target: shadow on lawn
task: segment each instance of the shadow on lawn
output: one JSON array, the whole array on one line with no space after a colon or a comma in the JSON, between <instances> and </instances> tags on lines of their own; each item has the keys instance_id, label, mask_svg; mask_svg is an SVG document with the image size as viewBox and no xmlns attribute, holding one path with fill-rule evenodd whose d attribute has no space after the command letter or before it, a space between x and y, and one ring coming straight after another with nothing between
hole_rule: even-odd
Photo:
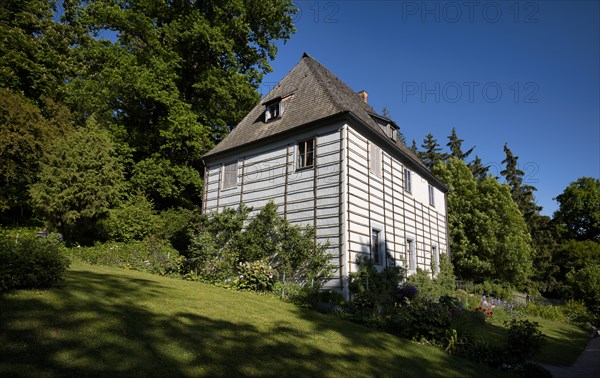
<instances>
[{"instance_id":1,"label":"shadow on lawn","mask_svg":"<svg viewBox=\"0 0 600 378\"><path fill-rule=\"evenodd\" d=\"M333 327L331 318L308 310L298 309L302 318L311 322L312 331L283 323L261 325L240 321L233 322L211 319L192 312L162 312L151 310L147 302L154 303L168 294L169 290L154 281L86 271L70 271L65 286L39 295L34 292L0 298L0 376L44 377L95 376L147 377L152 376L340 376L348 375L390 376L448 376L447 366L452 365L457 373L461 368L451 357L433 350L434 358L422 355L423 349L407 342L402 353L389 353L399 345L385 335L348 322L337 322ZM470 366L463 366L464 376L476 375ZM359 371L352 370L358 363L361 367Z\"/></svg>"}]
</instances>

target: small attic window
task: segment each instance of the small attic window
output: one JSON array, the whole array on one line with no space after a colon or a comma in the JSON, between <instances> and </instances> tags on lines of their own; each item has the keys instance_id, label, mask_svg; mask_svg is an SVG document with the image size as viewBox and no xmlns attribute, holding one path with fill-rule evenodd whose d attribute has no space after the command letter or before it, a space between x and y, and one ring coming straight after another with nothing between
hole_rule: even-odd
<instances>
[{"instance_id":1,"label":"small attic window","mask_svg":"<svg viewBox=\"0 0 600 378\"><path fill-rule=\"evenodd\" d=\"M266 106L265 115L265 122L277 118L281 116L280 106L280 102L275 102L277 103L273 103Z\"/></svg>"},{"instance_id":2,"label":"small attic window","mask_svg":"<svg viewBox=\"0 0 600 378\"><path fill-rule=\"evenodd\" d=\"M264 118L266 122L282 117L284 113L289 101L292 97L292 95L288 95L288 96L275 100L265 104L265 114Z\"/></svg>"}]
</instances>

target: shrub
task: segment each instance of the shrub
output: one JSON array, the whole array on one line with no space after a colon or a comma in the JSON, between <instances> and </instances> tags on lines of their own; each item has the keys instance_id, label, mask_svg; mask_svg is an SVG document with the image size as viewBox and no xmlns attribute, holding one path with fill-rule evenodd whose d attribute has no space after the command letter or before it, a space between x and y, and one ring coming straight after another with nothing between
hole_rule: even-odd
<instances>
[{"instance_id":1,"label":"shrub","mask_svg":"<svg viewBox=\"0 0 600 378\"><path fill-rule=\"evenodd\" d=\"M391 332L405 338L416 340L426 340L441 345L450 328L454 307L452 304L439 302L435 302L429 298L422 297L418 297L407 305L396 307L390 320L389 325Z\"/></svg>"},{"instance_id":2,"label":"shrub","mask_svg":"<svg viewBox=\"0 0 600 378\"><path fill-rule=\"evenodd\" d=\"M195 211L182 208L175 209L171 208L163 211L159 213L161 227L158 231L158 236L167 240L169 240L173 247L182 254L186 254L191 243L192 234L194 229L198 229L201 217L198 211Z\"/></svg>"},{"instance_id":3,"label":"shrub","mask_svg":"<svg viewBox=\"0 0 600 378\"><path fill-rule=\"evenodd\" d=\"M17 240L6 236L0 236L0 292L16 289L25 289L50 287L62 281L65 272L69 265L69 260L64 254L62 242L57 239L56 234L52 234L47 238L22 237Z\"/></svg>"},{"instance_id":4,"label":"shrub","mask_svg":"<svg viewBox=\"0 0 600 378\"><path fill-rule=\"evenodd\" d=\"M277 278L277 272L264 260L257 260L259 261L241 263L239 264L238 271L239 275L235 282L236 287L241 290L262 291L271 291Z\"/></svg>"},{"instance_id":5,"label":"shrub","mask_svg":"<svg viewBox=\"0 0 600 378\"><path fill-rule=\"evenodd\" d=\"M527 303L525 307L526 313L530 315L536 316L553 321L566 322L570 320L565 316L561 306L543 305L539 305L532 303Z\"/></svg>"},{"instance_id":6,"label":"shrub","mask_svg":"<svg viewBox=\"0 0 600 378\"><path fill-rule=\"evenodd\" d=\"M432 298L436 298L440 296L440 292L436 286L429 273L421 269L419 267L415 273L407 277L406 282L409 285L416 287L420 296L427 296Z\"/></svg>"},{"instance_id":7,"label":"shrub","mask_svg":"<svg viewBox=\"0 0 600 378\"><path fill-rule=\"evenodd\" d=\"M140 192L132 195L122 204L119 207L109 210L107 217L100 222L100 228L102 233L108 240L115 241L128 242L136 240L142 240L147 236L156 234L161 228L161 219L156 213L152 202Z\"/></svg>"},{"instance_id":8,"label":"shrub","mask_svg":"<svg viewBox=\"0 0 600 378\"><path fill-rule=\"evenodd\" d=\"M261 261L276 271L279 279L304 286L319 287L329 279L334 268L330 261L332 257L327 251L327 245L315 244L315 230L311 227L301 228L291 224L277 214L277 206L271 201L243 228L245 222L251 209L242 205L237 210L225 209L220 213L211 213L202 217L199 232L192 238L189 250L191 258L188 268L194 270L198 276L207 281L225 283L243 273L240 269L245 269L243 264Z\"/></svg>"},{"instance_id":9,"label":"shrub","mask_svg":"<svg viewBox=\"0 0 600 378\"><path fill-rule=\"evenodd\" d=\"M541 348L543 340L543 336L539 328L539 323L527 320L523 320L513 319L507 323L507 346L506 351L508 355L509 359L517 363L523 363L528 359L532 358Z\"/></svg>"},{"instance_id":10,"label":"shrub","mask_svg":"<svg viewBox=\"0 0 600 378\"><path fill-rule=\"evenodd\" d=\"M600 315L600 266L599 262L594 264L590 264L576 271L572 271L566 275L569 284L573 293L573 299L582 300L591 311L597 315Z\"/></svg>"},{"instance_id":11,"label":"shrub","mask_svg":"<svg viewBox=\"0 0 600 378\"><path fill-rule=\"evenodd\" d=\"M421 269L417 269L417 272L407 277L407 284L415 286L418 290L420 295L428 296L432 298L438 298L447 295L453 295L455 291L455 286L456 278L453 271L453 266L448 260L445 254L440 254L440 270L436 277L432 278L430 273ZM435 271L435 266L432 265L432 271Z\"/></svg>"},{"instance_id":12,"label":"shrub","mask_svg":"<svg viewBox=\"0 0 600 378\"><path fill-rule=\"evenodd\" d=\"M581 301L570 300L566 304L562 306L562 311L565 316L569 321L574 322L592 322L592 317L584 303Z\"/></svg>"},{"instance_id":13,"label":"shrub","mask_svg":"<svg viewBox=\"0 0 600 378\"><path fill-rule=\"evenodd\" d=\"M494 297L499 298L505 300L509 300L512 298L512 294L513 290L510 284L503 283L501 282L485 281L475 286L475 291L483 295L486 295L490 297Z\"/></svg>"},{"instance_id":14,"label":"shrub","mask_svg":"<svg viewBox=\"0 0 600 378\"><path fill-rule=\"evenodd\" d=\"M142 241L136 241L128 243L112 242L97 245L92 247L76 248L69 250L73 257L88 263L102 265L119 267L138 270L163 275L180 273L181 261L178 252L166 241L152 237L148 237Z\"/></svg>"},{"instance_id":15,"label":"shrub","mask_svg":"<svg viewBox=\"0 0 600 378\"><path fill-rule=\"evenodd\" d=\"M378 271L372 259L366 258L359 261L360 266L358 271L350 274L350 280L349 289L352 296L352 301L354 306L360 308L366 308L380 312L389 312L394 306L397 301L398 295L398 290L402 276L402 271L400 267L395 266L391 267L387 267L380 271Z\"/></svg>"}]
</instances>

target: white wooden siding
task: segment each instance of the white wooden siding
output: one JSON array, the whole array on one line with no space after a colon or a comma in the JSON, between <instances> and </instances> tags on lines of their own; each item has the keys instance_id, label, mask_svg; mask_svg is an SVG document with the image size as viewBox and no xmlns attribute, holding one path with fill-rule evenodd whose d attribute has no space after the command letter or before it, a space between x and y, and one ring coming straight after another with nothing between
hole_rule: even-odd
<instances>
[{"instance_id":1,"label":"white wooden siding","mask_svg":"<svg viewBox=\"0 0 600 378\"><path fill-rule=\"evenodd\" d=\"M309 225L316 227L316 241L323 244L329 243L328 251L332 256L332 262L338 267L333 279L326 285L331 288L343 289L340 238L342 231L340 207L340 167L342 160L340 138L340 130L344 124L335 124L315 132L307 132L271 145L260 147L243 156L238 156L238 184L235 188L222 190L220 173L222 165L233 160L226 157L210 163L207 169L205 188L205 204L203 212L221 211L226 207L238 207L241 202L254 208L250 216L254 216L270 200L274 200L278 207L279 213L292 223L302 226ZM296 170L298 142L315 137L315 166Z\"/></svg>"},{"instance_id":2,"label":"white wooden siding","mask_svg":"<svg viewBox=\"0 0 600 378\"><path fill-rule=\"evenodd\" d=\"M347 124L334 124L314 132L306 132L280 142L260 147L242 156L221 159L210 163L205 174L204 212L221 211L226 207L237 207L241 202L253 208L252 217L271 199L279 206L278 211L289 221L298 225L313 225L316 229L316 242L328 243L332 261L338 268L327 287L341 289L347 296L347 276L358 269L357 260L360 255L370 255L371 231L373 227L380 229L387 257L381 260L384 265L398 265L408 268L408 237L413 238L416 248L416 263L418 268L431 272L431 248L434 244L440 253L447 252L446 209L444 194L435 187L435 206L429 206L428 181L412 170L412 192L404 191L404 164L384 148L381 148L381 175L372 174L369 169L370 148L371 144L361 132ZM315 166L296 170L298 142L315 137ZM221 188L223 165L234 160L238 160L238 178L236 187L227 190Z\"/></svg>"},{"instance_id":3,"label":"white wooden siding","mask_svg":"<svg viewBox=\"0 0 600 378\"><path fill-rule=\"evenodd\" d=\"M381 177L369 171L370 145L369 140L356 129L348 126L347 173L347 190L346 197L348 212L348 236L349 273L358 270L356 262L360 255L370 255L370 236L372 228L383 228L381 235L385 238L387 259L382 262L389 265L395 264L408 268L408 251L407 236L413 236L416 247L416 267L431 272L431 246L436 245L440 253L447 252L444 193L435 188L435 207L429 205L428 181L412 170L412 193L404 191L403 172L404 164L382 148L381 162L382 172Z\"/></svg>"}]
</instances>

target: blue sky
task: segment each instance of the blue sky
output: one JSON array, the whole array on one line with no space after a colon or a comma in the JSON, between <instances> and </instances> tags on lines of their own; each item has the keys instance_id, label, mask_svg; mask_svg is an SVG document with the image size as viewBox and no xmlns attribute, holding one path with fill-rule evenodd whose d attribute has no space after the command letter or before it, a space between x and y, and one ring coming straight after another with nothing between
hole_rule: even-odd
<instances>
[{"instance_id":1,"label":"blue sky","mask_svg":"<svg viewBox=\"0 0 600 378\"><path fill-rule=\"evenodd\" d=\"M476 152L497 176L504 158L503 146L506 142L519 160L520 168L525 171L525 182L537 187L536 198L544 215L552 215L558 205L553 199L571 182L582 176L600 177L600 3L595 1L296 1L299 11L295 18L297 32L286 44L280 43L277 58L272 63L273 72L266 75L260 89L263 95L298 63L304 51L324 65L356 91L365 89L369 94L369 102L378 113L386 106L410 143L414 138L420 146L425 135L430 131L444 146L454 126L466 149L476 144Z\"/></svg>"}]
</instances>

